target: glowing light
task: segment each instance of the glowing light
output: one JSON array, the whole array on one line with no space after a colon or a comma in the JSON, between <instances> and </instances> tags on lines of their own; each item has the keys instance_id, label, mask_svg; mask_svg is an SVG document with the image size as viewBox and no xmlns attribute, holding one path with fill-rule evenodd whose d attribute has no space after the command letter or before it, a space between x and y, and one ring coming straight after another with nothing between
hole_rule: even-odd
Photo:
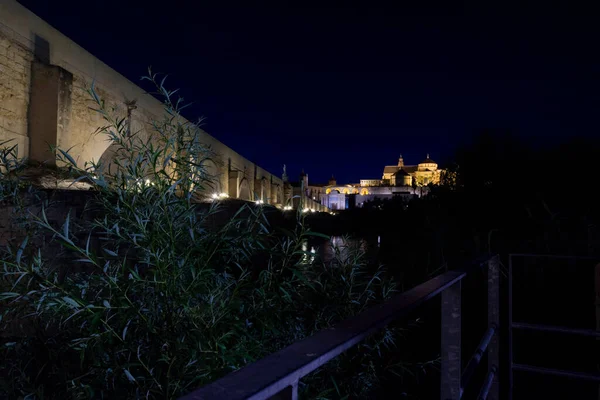
<instances>
[{"instance_id":1,"label":"glowing light","mask_svg":"<svg viewBox=\"0 0 600 400\"><path fill-rule=\"evenodd\" d=\"M228 194L224 193L220 193L218 196L221 198L228 198L229 196Z\"/></svg>"},{"instance_id":2,"label":"glowing light","mask_svg":"<svg viewBox=\"0 0 600 400\"><path fill-rule=\"evenodd\" d=\"M210 196L214 199L218 199L219 197L220 196L216 193L215 193Z\"/></svg>"},{"instance_id":3,"label":"glowing light","mask_svg":"<svg viewBox=\"0 0 600 400\"><path fill-rule=\"evenodd\" d=\"M315 212L315 210L314 209L310 209L311 212Z\"/></svg>"},{"instance_id":4,"label":"glowing light","mask_svg":"<svg viewBox=\"0 0 600 400\"><path fill-rule=\"evenodd\" d=\"M305 213L309 211L311 209L307 208L305 208L301 211Z\"/></svg>"},{"instance_id":5,"label":"glowing light","mask_svg":"<svg viewBox=\"0 0 600 400\"><path fill-rule=\"evenodd\" d=\"M292 206L291 206L287 205L289 206L285 206L284 205L283 210L286 211L292 210Z\"/></svg>"},{"instance_id":6,"label":"glowing light","mask_svg":"<svg viewBox=\"0 0 600 400\"><path fill-rule=\"evenodd\" d=\"M260 204L264 204L264 201L262 200L257 200L256 203L257 204L262 205Z\"/></svg>"}]
</instances>

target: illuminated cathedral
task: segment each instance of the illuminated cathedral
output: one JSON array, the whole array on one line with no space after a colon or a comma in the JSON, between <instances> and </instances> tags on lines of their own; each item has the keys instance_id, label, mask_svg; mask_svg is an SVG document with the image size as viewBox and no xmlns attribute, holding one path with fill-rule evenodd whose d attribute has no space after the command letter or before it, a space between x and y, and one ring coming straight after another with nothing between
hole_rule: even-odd
<instances>
[{"instance_id":1,"label":"illuminated cathedral","mask_svg":"<svg viewBox=\"0 0 600 400\"><path fill-rule=\"evenodd\" d=\"M341 210L356 207L361 207L365 202L376 199L391 199L395 197L402 197L407 198L424 195L428 192L428 184L439 184L442 170L438 168L438 164L430 158L428 153L426 157L422 162L415 165L406 165L401 154L396 165L388 165L384 167L381 179L361 179L360 183L339 185L333 175L327 184L319 184L309 183L307 174L303 171L294 191L294 195L300 195L331 210Z\"/></svg>"}]
</instances>

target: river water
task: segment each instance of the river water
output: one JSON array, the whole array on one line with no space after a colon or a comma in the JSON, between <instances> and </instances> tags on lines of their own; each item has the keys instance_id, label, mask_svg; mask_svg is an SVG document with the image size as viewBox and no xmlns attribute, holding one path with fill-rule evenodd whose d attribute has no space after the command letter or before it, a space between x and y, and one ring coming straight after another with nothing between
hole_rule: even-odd
<instances>
[{"instance_id":1,"label":"river water","mask_svg":"<svg viewBox=\"0 0 600 400\"><path fill-rule=\"evenodd\" d=\"M302 250L314 254L310 256L307 255L304 261L309 261L313 262L317 257L323 261L328 262L337 258L341 260L346 260L350 257L355 257L360 252L364 253L369 261L377 260L379 253L381 237L355 238L351 238L339 236L332 236L329 240L319 239L315 239L307 240L303 245Z\"/></svg>"}]
</instances>

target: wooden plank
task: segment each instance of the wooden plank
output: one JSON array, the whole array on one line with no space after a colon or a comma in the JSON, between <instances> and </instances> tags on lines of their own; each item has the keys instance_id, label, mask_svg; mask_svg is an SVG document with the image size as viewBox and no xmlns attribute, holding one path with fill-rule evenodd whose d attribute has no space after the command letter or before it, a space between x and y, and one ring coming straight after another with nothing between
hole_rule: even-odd
<instances>
[{"instance_id":1,"label":"wooden plank","mask_svg":"<svg viewBox=\"0 0 600 400\"><path fill-rule=\"evenodd\" d=\"M461 379L462 375L461 370L461 322L462 318L461 301L461 283L459 282L445 290L442 294L441 325L441 391L440 395L441 400L459 400L461 396Z\"/></svg>"},{"instance_id":2,"label":"wooden plank","mask_svg":"<svg viewBox=\"0 0 600 400\"><path fill-rule=\"evenodd\" d=\"M496 333L492 338L487 348L488 360L488 372L497 371L499 367L500 341L500 312L499 308L500 302L500 263L499 256L494 256L488 262L487 281L488 287L488 326L493 326L498 327ZM500 400L499 380L498 373L493 373L491 376L492 382L486 397L491 400Z\"/></svg>"}]
</instances>

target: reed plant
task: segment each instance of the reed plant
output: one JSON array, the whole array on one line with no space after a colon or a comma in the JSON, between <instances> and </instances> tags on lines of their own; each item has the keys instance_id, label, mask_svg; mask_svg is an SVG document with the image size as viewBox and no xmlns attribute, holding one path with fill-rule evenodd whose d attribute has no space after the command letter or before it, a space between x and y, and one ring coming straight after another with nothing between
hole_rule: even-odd
<instances>
[{"instance_id":1,"label":"reed plant","mask_svg":"<svg viewBox=\"0 0 600 400\"><path fill-rule=\"evenodd\" d=\"M147 76L164 103L164 116L139 132L133 132L126 116L108 107L93 85L88 88L92 106L107 123L97 132L109 139L112 159L78 165L66 149L56 149L58 163L78 181L90 182L94 191L87 205L93 218L79 218L69 211L59 223L50 217L52 204L44 201L18 209L23 235L0 249L2 269L0 284L0 393L10 398L42 399L135 398L176 398L388 298L396 288L383 269L369 270L363 253L359 248L336 254L333 260L322 260L302 248L308 239L323 236L309 230L299 214L292 230L270 225L268 212L279 212L272 207L246 204L217 227L212 221L220 213L226 212L221 201L202 206L199 201L215 179L207 165L217 157L202 141L200 125L186 121L180 114L185 104L164 86L165 80L151 73ZM302 392L305 397L363 397L376 385L384 347L394 346L393 331L387 330L303 380ZM16 156L15 148L5 147L0 154L2 200L11 207L20 202L25 190L36 191L17 177L25 162ZM339 373L343 370L356 371L357 375Z\"/></svg>"}]
</instances>

